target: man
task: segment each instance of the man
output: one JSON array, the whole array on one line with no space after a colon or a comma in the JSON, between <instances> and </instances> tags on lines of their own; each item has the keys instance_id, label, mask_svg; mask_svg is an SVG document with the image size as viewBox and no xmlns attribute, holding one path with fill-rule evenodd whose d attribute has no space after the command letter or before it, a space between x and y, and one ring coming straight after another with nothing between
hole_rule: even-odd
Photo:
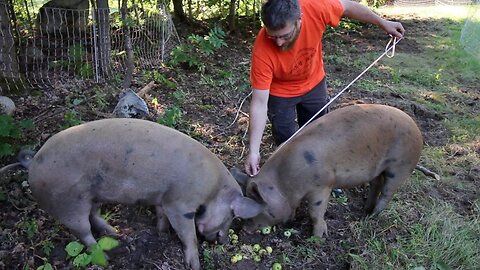
<instances>
[{"instance_id":1,"label":"man","mask_svg":"<svg viewBox=\"0 0 480 270\"><path fill-rule=\"evenodd\" d=\"M277 146L287 140L296 130L300 126L304 124L328 102L327 89L322 57L322 37L328 25L334 27L338 25L342 16L368 23L375 24L389 34L398 38L403 37L404 29L400 23L386 20L377 15L361 4L348 0L269 0L262 5L261 16L264 26L258 33L253 47L250 79L253 91L250 107L249 140L249 153L245 161L245 172L252 177L258 173L260 161L260 146L267 118L271 121L273 137ZM298 121L298 125L294 122L296 117Z\"/></svg>"}]
</instances>

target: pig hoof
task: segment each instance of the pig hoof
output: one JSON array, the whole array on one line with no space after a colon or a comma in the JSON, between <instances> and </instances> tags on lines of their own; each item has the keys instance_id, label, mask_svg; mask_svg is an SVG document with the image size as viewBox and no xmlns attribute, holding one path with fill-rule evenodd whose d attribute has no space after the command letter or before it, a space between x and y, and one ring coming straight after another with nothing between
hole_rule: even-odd
<instances>
[{"instance_id":1,"label":"pig hoof","mask_svg":"<svg viewBox=\"0 0 480 270\"><path fill-rule=\"evenodd\" d=\"M321 222L323 223L320 223L315 226L314 227L314 231L313 235L318 237L323 238L323 236L328 237L328 234L326 222Z\"/></svg>"},{"instance_id":2,"label":"pig hoof","mask_svg":"<svg viewBox=\"0 0 480 270\"><path fill-rule=\"evenodd\" d=\"M371 216L373 213L373 207L369 206L365 206L367 207L364 207L364 212L369 216Z\"/></svg>"},{"instance_id":3,"label":"pig hoof","mask_svg":"<svg viewBox=\"0 0 480 270\"><path fill-rule=\"evenodd\" d=\"M374 219L378 219L380 212L373 212L373 210L369 216L369 218Z\"/></svg>"},{"instance_id":4,"label":"pig hoof","mask_svg":"<svg viewBox=\"0 0 480 270\"><path fill-rule=\"evenodd\" d=\"M199 270L201 269L200 266L200 262L198 258L192 258L190 259L186 258L186 267L189 269L195 270Z\"/></svg>"}]
</instances>

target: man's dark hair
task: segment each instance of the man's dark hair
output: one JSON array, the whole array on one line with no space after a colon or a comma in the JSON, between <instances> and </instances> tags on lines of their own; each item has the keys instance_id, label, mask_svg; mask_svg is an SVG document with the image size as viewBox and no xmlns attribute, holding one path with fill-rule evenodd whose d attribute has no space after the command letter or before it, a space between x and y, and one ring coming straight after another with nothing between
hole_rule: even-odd
<instances>
[{"instance_id":1,"label":"man's dark hair","mask_svg":"<svg viewBox=\"0 0 480 270\"><path fill-rule=\"evenodd\" d=\"M261 18L265 26L269 29L274 30L278 30L284 28L287 24L295 21L300 19L301 13L299 2L299 0L267 0L262 6L261 14Z\"/></svg>"}]
</instances>

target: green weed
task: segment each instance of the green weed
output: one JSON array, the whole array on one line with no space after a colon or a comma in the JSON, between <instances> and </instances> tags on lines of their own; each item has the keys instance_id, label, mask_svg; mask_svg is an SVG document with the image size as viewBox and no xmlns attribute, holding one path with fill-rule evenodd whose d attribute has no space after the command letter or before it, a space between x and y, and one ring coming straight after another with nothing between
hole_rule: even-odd
<instances>
[{"instance_id":1,"label":"green weed","mask_svg":"<svg viewBox=\"0 0 480 270\"><path fill-rule=\"evenodd\" d=\"M175 104L180 105L181 105L185 102L187 98L187 94L183 91L181 89L177 89L171 94L175 102Z\"/></svg>"},{"instance_id":2,"label":"green weed","mask_svg":"<svg viewBox=\"0 0 480 270\"><path fill-rule=\"evenodd\" d=\"M69 258L73 258L73 266L78 267L85 268L90 265L96 265L106 267L108 263L107 264L107 259L104 251L108 251L118 246L120 242L110 237L102 237L98 242L98 243L91 246L86 250L84 245L77 241L73 241L68 244L65 248Z\"/></svg>"},{"instance_id":3,"label":"green weed","mask_svg":"<svg viewBox=\"0 0 480 270\"><path fill-rule=\"evenodd\" d=\"M208 270L212 270L215 269L214 258L214 251L211 250L207 248L204 248L203 253L203 263L204 263L203 267Z\"/></svg>"},{"instance_id":4,"label":"green weed","mask_svg":"<svg viewBox=\"0 0 480 270\"><path fill-rule=\"evenodd\" d=\"M105 109L109 104L106 99L107 95L106 93L98 89L95 91L95 95L94 97L96 108L101 111Z\"/></svg>"},{"instance_id":5,"label":"green weed","mask_svg":"<svg viewBox=\"0 0 480 270\"><path fill-rule=\"evenodd\" d=\"M37 270L54 270L53 266L49 263L47 258L42 258L42 259L44 262L44 264L38 267Z\"/></svg>"},{"instance_id":6,"label":"green weed","mask_svg":"<svg viewBox=\"0 0 480 270\"><path fill-rule=\"evenodd\" d=\"M18 143L24 139L24 131L34 128L33 120L29 119L19 121L15 120L12 116L4 114L6 115L0 115L0 158L15 155L21 147Z\"/></svg>"},{"instance_id":7,"label":"green weed","mask_svg":"<svg viewBox=\"0 0 480 270\"><path fill-rule=\"evenodd\" d=\"M171 53L170 64L174 66L181 65L181 64L186 65L191 68L195 68L202 73L203 73L206 67L203 59L207 59L211 55L218 49L227 45L224 40L225 36L225 32L221 28L216 26L209 31L208 35L202 36L197 35L193 34L188 37L188 43L183 44L176 47Z\"/></svg>"},{"instance_id":8,"label":"green weed","mask_svg":"<svg viewBox=\"0 0 480 270\"><path fill-rule=\"evenodd\" d=\"M157 119L157 123L170 127L174 127L181 122L182 118L182 113L180 108L176 106L171 107L165 110L164 114Z\"/></svg>"},{"instance_id":9,"label":"green weed","mask_svg":"<svg viewBox=\"0 0 480 270\"><path fill-rule=\"evenodd\" d=\"M70 127L72 127L78 125L82 123L81 118L81 117L77 112L76 110L72 109L68 111L67 111L64 116L64 124L62 125L62 129L66 129Z\"/></svg>"},{"instance_id":10,"label":"green weed","mask_svg":"<svg viewBox=\"0 0 480 270\"><path fill-rule=\"evenodd\" d=\"M160 71L156 70L148 70L150 71L145 71L144 75L145 79L149 81L153 80L162 84L167 87L171 89L175 89L177 87L175 82L169 79L163 74Z\"/></svg>"}]
</instances>

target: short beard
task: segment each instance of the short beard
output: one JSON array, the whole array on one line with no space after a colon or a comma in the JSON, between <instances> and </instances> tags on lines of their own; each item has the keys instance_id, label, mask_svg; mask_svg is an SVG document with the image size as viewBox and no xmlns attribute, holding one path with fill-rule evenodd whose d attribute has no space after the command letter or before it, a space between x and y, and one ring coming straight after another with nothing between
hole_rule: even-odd
<instances>
[{"instance_id":1,"label":"short beard","mask_svg":"<svg viewBox=\"0 0 480 270\"><path fill-rule=\"evenodd\" d=\"M287 51L292 47L293 47L294 44L298 38L300 31L300 29L298 29L295 34L291 41L279 47L281 51Z\"/></svg>"}]
</instances>

